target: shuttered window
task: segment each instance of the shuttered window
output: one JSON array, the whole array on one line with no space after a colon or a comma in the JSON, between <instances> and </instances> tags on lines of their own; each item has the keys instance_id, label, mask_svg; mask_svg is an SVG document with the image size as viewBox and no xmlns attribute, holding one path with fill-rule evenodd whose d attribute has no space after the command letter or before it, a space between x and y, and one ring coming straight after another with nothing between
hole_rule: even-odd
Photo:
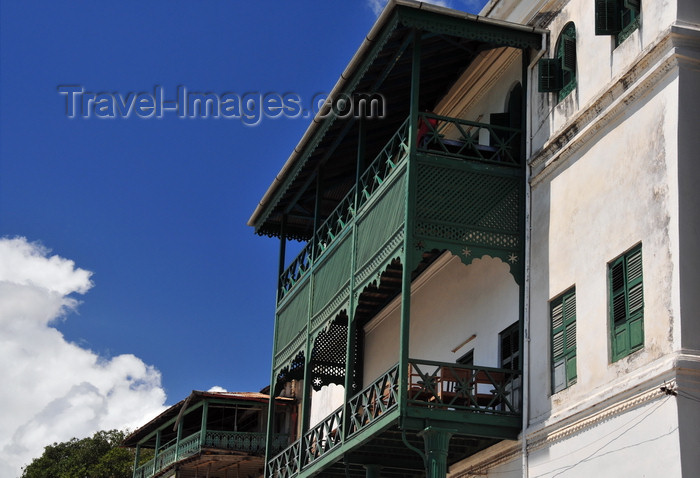
<instances>
[{"instance_id":1,"label":"shuttered window","mask_svg":"<svg viewBox=\"0 0 700 478\"><path fill-rule=\"evenodd\" d=\"M570 22L565 25L559 38L555 50L555 58L543 58L538 63L538 92L558 92L558 97L560 101L575 89L576 85L576 32L574 23Z\"/></svg>"},{"instance_id":2,"label":"shuttered window","mask_svg":"<svg viewBox=\"0 0 700 478\"><path fill-rule=\"evenodd\" d=\"M642 250L640 245L613 261L609 266L610 324L611 324L612 362L616 361L643 347L644 343L643 317L644 313Z\"/></svg>"},{"instance_id":3,"label":"shuttered window","mask_svg":"<svg viewBox=\"0 0 700 478\"><path fill-rule=\"evenodd\" d=\"M610 35L616 37L616 45L618 45L639 27L639 21L641 9L641 0L595 0L595 35Z\"/></svg>"},{"instance_id":4,"label":"shuttered window","mask_svg":"<svg viewBox=\"0 0 700 478\"><path fill-rule=\"evenodd\" d=\"M577 375L576 358L576 296L575 289L573 288L550 302L552 350L552 391L555 393L568 387L576 382Z\"/></svg>"}]
</instances>

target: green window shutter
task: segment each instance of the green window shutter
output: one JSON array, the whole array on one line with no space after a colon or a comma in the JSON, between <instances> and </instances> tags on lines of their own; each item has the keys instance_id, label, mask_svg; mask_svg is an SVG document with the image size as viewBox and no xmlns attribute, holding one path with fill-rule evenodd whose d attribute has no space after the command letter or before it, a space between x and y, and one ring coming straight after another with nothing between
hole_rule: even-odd
<instances>
[{"instance_id":1,"label":"green window shutter","mask_svg":"<svg viewBox=\"0 0 700 478\"><path fill-rule=\"evenodd\" d=\"M634 10L637 12L641 11L640 10L640 0L623 0L623 4L625 8L629 9Z\"/></svg>"},{"instance_id":2,"label":"green window shutter","mask_svg":"<svg viewBox=\"0 0 700 478\"><path fill-rule=\"evenodd\" d=\"M576 362L576 298L575 289L571 289L551 302L552 359L552 389L553 393L560 391L576 382L577 375Z\"/></svg>"},{"instance_id":3,"label":"green window shutter","mask_svg":"<svg viewBox=\"0 0 700 478\"><path fill-rule=\"evenodd\" d=\"M621 9L620 0L595 0L595 35L615 35L621 31Z\"/></svg>"},{"instance_id":4,"label":"green window shutter","mask_svg":"<svg viewBox=\"0 0 700 478\"><path fill-rule=\"evenodd\" d=\"M644 343L643 318L644 299L643 294L642 251L640 245L634 249L611 263L609 276L610 286L610 300L612 360L615 361L643 347Z\"/></svg>"},{"instance_id":5,"label":"green window shutter","mask_svg":"<svg viewBox=\"0 0 700 478\"><path fill-rule=\"evenodd\" d=\"M561 61L557 58L544 58L539 60L538 65L538 92L558 92L562 87L562 78Z\"/></svg>"},{"instance_id":6,"label":"green window shutter","mask_svg":"<svg viewBox=\"0 0 700 478\"><path fill-rule=\"evenodd\" d=\"M562 47L563 51L562 68L567 71L574 72L576 71L576 38L565 34L562 37Z\"/></svg>"},{"instance_id":7,"label":"green window shutter","mask_svg":"<svg viewBox=\"0 0 700 478\"><path fill-rule=\"evenodd\" d=\"M557 48L556 57L560 60L561 74L561 87L559 91L559 101L563 100L566 96L574 90L576 86L576 68L577 64L576 49L576 30L574 22L569 22L564 26L557 43Z\"/></svg>"}]
</instances>

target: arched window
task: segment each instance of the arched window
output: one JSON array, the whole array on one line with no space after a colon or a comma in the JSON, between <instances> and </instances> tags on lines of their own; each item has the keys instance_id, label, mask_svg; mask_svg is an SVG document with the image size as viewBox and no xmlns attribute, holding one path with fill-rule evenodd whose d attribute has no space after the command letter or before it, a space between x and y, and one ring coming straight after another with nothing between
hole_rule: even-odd
<instances>
[{"instance_id":1,"label":"arched window","mask_svg":"<svg viewBox=\"0 0 700 478\"><path fill-rule=\"evenodd\" d=\"M539 80L538 84L540 92L556 92L560 101L575 89L576 85L576 34L574 22L570 22L565 25L559 37L555 50L555 58L542 58L539 62L538 74Z\"/></svg>"},{"instance_id":2,"label":"arched window","mask_svg":"<svg viewBox=\"0 0 700 478\"><path fill-rule=\"evenodd\" d=\"M574 23L570 22L565 26L560 35L557 46L557 51L556 56L560 61L562 72L562 87L559 93L559 99L560 101L570 93L576 86L576 33Z\"/></svg>"}]
</instances>

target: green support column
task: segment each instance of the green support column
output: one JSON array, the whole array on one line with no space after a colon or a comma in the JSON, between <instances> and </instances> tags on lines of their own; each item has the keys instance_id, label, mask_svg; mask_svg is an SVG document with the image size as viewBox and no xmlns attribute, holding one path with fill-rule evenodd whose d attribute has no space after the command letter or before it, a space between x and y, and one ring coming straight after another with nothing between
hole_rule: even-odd
<instances>
[{"instance_id":1,"label":"green support column","mask_svg":"<svg viewBox=\"0 0 700 478\"><path fill-rule=\"evenodd\" d=\"M366 478L380 478L380 476L381 466L376 464L368 464L364 465L366 472Z\"/></svg>"},{"instance_id":2,"label":"green support column","mask_svg":"<svg viewBox=\"0 0 700 478\"><path fill-rule=\"evenodd\" d=\"M276 336L277 332L277 316L275 319L273 335L273 346L271 364L272 364L271 371L268 410L268 415L266 431L266 442L264 466L265 470L265 476L267 476L267 466L269 461L272 457L272 446L274 439L275 429L274 431L275 396L276 378L274 374L275 366L275 357L277 340ZM280 230L280 241L277 280L278 285L277 289L276 304L279 300L280 287L281 285L280 278L284 272L285 268L286 254L286 231L287 215L285 214L282 218Z\"/></svg>"},{"instance_id":3,"label":"green support column","mask_svg":"<svg viewBox=\"0 0 700 478\"><path fill-rule=\"evenodd\" d=\"M179 461L180 452L179 447L182 436L182 420L180 420L177 425L176 446L176 450L175 461Z\"/></svg>"},{"instance_id":4,"label":"green support column","mask_svg":"<svg viewBox=\"0 0 700 478\"><path fill-rule=\"evenodd\" d=\"M455 430L432 427L428 427L418 434L424 439L425 449L425 454L426 478L445 478L447 473L447 460L449 445L449 441Z\"/></svg>"},{"instance_id":5,"label":"green support column","mask_svg":"<svg viewBox=\"0 0 700 478\"><path fill-rule=\"evenodd\" d=\"M140 459L140 448L141 448L140 444L137 444L136 447L133 470L134 468L133 476L135 476L136 472L137 471Z\"/></svg>"},{"instance_id":6,"label":"green support column","mask_svg":"<svg viewBox=\"0 0 700 478\"><path fill-rule=\"evenodd\" d=\"M307 324L304 373L303 380L302 405L301 415L300 419L302 436L308 429L310 421L311 397L312 390L310 376L312 347L311 338L311 321L313 302L314 285L315 281L314 274L314 263L317 254L315 240L315 235L321 222L320 219L320 213L322 195L321 170L317 174L313 230L311 239L312 243L311 264L311 268L309 282L309 295L307 317Z\"/></svg>"},{"instance_id":7,"label":"green support column","mask_svg":"<svg viewBox=\"0 0 700 478\"><path fill-rule=\"evenodd\" d=\"M206 401L204 401L202 409L202 416L200 436L200 443L199 445L200 449L203 447L206 439L207 424L208 416L208 411L209 403Z\"/></svg>"},{"instance_id":8,"label":"green support column","mask_svg":"<svg viewBox=\"0 0 700 478\"><path fill-rule=\"evenodd\" d=\"M154 454L153 460L154 466L154 475L158 470L158 461L159 451L161 444L161 430L156 431L156 440Z\"/></svg>"},{"instance_id":9,"label":"green support column","mask_svg":"<svg viewBox=\"0 0 700 478\"><path fill-rule=\"evenodd\" d=\"M354 371L357 365L354 361L354 353L356 338L355 305L355 278L357 247L357 221L353 221L351 234L352 248L351 256L348 315L346 351L345 386L344 394L345 400L345 412L343 416L343 439L346 439L350 428L350 421L352 413L349 407L350 400L356 391L352 390ZM358 142L356 166L354 209L356 213L358 209L360 191L359 184L364 167L365 145L365 119L360 117L358 125Z\"/></svg>"},{"instance_id":10,"label":"green support column","mask_svg":"<svg viewBox=\"0 0 700 478\"><path fill-rule=\"evenodd\" d=\"M414 222L415 172L414 164L416 159L416 136L418 129L419 97L421 53L421 33L417 30L413 30L413 46L410 109L409 130L409 156L406 168L407 183L405 203L405 232L402 263L402 283L399 364L399 399L401 416L405 416L407 405L409 343L410 321L411 280L413 237Z\"/></svg>"}]
</instances>

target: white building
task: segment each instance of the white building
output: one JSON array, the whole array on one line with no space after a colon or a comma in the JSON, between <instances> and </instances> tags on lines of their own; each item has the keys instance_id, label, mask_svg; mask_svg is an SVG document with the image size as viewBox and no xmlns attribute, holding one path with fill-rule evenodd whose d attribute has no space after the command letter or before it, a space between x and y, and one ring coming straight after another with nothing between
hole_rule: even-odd
<instances>
[{"instance_id":1,"label":"white building","mask_svg":"<svg viewBox=\"0 0 700 478\"><path fill-rule=\"evenodd\" d=\"M298 440L279 455L268 454L267 477L321 476L460 477L696 476L700 471L700 307L697 241L700 236L698 165L700 108L700 4L695 0L623 0L491 1L479 17L416 2L399 0L390 2L330 94L332 98L382 98L387 112L381 120L347 114L337 107L311 125L249 221L258 233L282 237L272 381L274 394L297 386L299 401ZM309 241L297 259L284 260L287 239Z\"/></svg>"}]
</instances>

